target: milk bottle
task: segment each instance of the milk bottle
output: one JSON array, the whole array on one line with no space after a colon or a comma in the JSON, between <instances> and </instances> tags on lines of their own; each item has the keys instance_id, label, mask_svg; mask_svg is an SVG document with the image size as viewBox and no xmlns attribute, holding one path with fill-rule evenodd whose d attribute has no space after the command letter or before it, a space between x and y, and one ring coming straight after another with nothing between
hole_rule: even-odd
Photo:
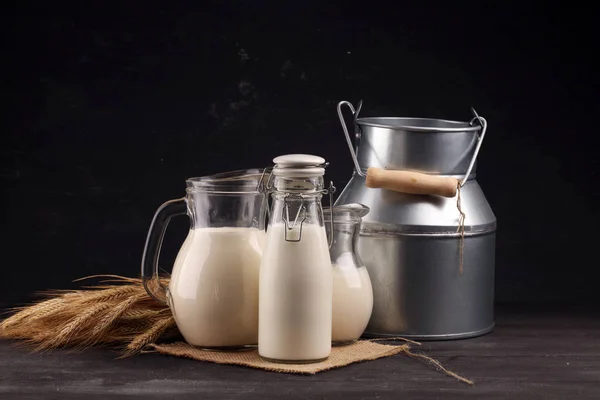
<instances>
[{"instance_id":1,"label":"milk bottle","mask_svg":"<svg viewBox=\"0 0 600 400\"><path fill-rule=\"evenodd\" d=\"M271 361L293 363L304 363L317 362L328 358L331 350L332 308L332 273L327 236L324 225L321 198L324 193L332 193L332 187L325 190L323 180L325 159L316 156L296 154L276 157L269 188L272 203L265 247L262 254L259 289L259 324L258 347L260 356Z\"/></svg>"}]
</instances>

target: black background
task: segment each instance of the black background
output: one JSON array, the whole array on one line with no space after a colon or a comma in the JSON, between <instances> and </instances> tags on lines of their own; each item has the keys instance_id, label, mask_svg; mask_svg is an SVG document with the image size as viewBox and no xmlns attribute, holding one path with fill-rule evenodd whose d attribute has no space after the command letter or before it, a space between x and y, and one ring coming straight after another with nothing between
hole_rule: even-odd
<instances>
[{"instance_id":1,"label":"black background","mask_svg":"<svg viewBox=\"0 0 600 400\"><path fill-rule=\"evenodd\" d=\"M364 101L363 116L408 116L468 120L470 105L489 121L489 129L479 158L477 178L498 218L496 293L497 302L598 302L598 239L600 186L597 145L599 108L594 11L570 1L567 6L501 2L497 4L448 2L443 8L418 2L303 2L215 1L153 5L147 2L122 2L118 7L102 2L41 6L19 1L2 5L2 144L2 267L0 281L0 308L30 300L32 293L44 289L73 287L71 280L100 272L137 276L146 233L154 211L163 201L184 195L184 178L228 170L269 165L274 156L289 153L314 153L332 162L327 173L341 190L352 174L352 164L335 111L338 100ZM167 270L186 233L187 221L182 216L169 229L163 253L163 266Z\"/></svg>"}]
</instances>

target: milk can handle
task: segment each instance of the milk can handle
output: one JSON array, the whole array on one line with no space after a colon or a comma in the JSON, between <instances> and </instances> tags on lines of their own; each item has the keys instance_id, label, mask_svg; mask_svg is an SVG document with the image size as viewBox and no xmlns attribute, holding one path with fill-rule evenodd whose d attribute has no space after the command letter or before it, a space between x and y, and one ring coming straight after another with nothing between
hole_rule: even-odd
<instances>
[{"instance_id":1,"label":"milk can handle","mask_svg":"<svg viewBox=\"0 0 600 400\"><path fill-rule=\"evenodd\" d=\"M467 181L471 173L475 163L483 141L487 128L487 123L486 119L478 115L478 114L472 106L471 111L475 117L469 122L471 126L476 120L481 126L481 134L478 135L478 141L474 152L468 168L466 173L462 180L460 180L460 186L462 187Z\"/></svg>"},{"instance_id":2,"label":"milk can handle","mask_svg":"<svg viewBox=\"0 0 600 400\"><path fill-rule=\"evenodd\" d=\"M162 303L166 303L166 288L160 280L159 273L159 257L164 235L170 220L174 216L187 214L187 204L184 197L179 199L171 200L164 203L159 207L154 216L148 233L142 257L141 274L143 285L147 293L153 298ZM152 280L156 280L156 291L149 285ZM157 292L161 292L161 296L157 295Z\"/></svg>"},{"instance_id":3,"label":"milk can handle","mask_svg":"<svg viewBox=\"0 0 600 400\"><path fill-rule=\"evenodd\" d=\"M347 105L350 109L352 113L355 121L362 104L362 102L359 103L358 112L356 112L353 106L350 102L346 101L339 101L337 108L338 115L343 129L350 152L354 163L357 174L363 177L367 176L361 170L360 166L358 162L356 153L345 122L342 112L342 106Z\"/></svg>"}]
</instances>

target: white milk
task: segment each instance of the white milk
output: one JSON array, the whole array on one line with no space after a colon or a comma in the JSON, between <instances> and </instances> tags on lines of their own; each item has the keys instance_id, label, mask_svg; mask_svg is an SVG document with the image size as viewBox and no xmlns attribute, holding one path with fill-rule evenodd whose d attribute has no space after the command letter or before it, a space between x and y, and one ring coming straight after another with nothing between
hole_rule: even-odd
<instances>
[{"instance_id":1,"label":"white milk","mask_svg":"<svg viewBox=\"0 0 600 400\"><path fill-rule=\"evenodd\" d=\"M169 287L170 299L169 303L179 329L186 341L193 345L203 347L225 347L257 344L258 334L258 294L259 272L262 250L265 238L265 231L250 228L201 228L190 231L176 259Z\"/></svg>"},{"instance_id":2,"label":"white milk","mask_svg":"<svg viewBox=\"0 0 600 400\"><path fill-rule=\"evenodd\" d=\"M370 319L373 306L373 293L370 278L367 270L364 266L357 268L354 262L344 263L338 258L338 264L332 264L333 274L333 304L332 337L333 342L344 342L356 340L362 335Z\"/></svg>"},{"instance_id":3,"label":"white milk","mask_svg":"<svg viewBox=\"0 0 600 400\"><path fill-rule=\"evenodd\" d=\"M287 242L284 238L285 227L282 222L268 226L267 241L262 260L260 274L259 324L259 355L273 360L304 361L323 359L329 356L331 349L332 306L332 271L326 234L324 227L311 224L303 224L301 242Z\"/></svg>"}]
</instances>

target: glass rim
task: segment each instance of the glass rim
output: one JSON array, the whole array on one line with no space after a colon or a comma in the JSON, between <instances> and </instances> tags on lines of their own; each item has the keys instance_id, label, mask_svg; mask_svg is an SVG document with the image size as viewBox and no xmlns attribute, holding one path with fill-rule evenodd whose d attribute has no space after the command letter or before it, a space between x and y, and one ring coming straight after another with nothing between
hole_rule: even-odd
<instances>
[{"instance_id":1,"label":"glass rim","mask_svg":"<svg viewBox=\"0 0 600 400\"><path fill-rule=\"evenodd\" d=\"M260 182L268 178L264 168L251 168L249 169L244 169L228 171L199 177L193 177L186 179L186 191L191 192L199 191L215 193L244 194L253 194L262 193L260 189Z\"/></svg>"},{"instance_id":2,"label":"glass rim","mask_svg":"<svg viewBox=\"0 0 600 400\"><path fill-rule=\"evenodd\" d=\"M352 203L348 204L330 207L324 207L323 210L324 221L330 221L333 216L333 222L360 222L363 217L369 213L370 208L364 204L358 203Z\"/></svg>"}]
</instances>

